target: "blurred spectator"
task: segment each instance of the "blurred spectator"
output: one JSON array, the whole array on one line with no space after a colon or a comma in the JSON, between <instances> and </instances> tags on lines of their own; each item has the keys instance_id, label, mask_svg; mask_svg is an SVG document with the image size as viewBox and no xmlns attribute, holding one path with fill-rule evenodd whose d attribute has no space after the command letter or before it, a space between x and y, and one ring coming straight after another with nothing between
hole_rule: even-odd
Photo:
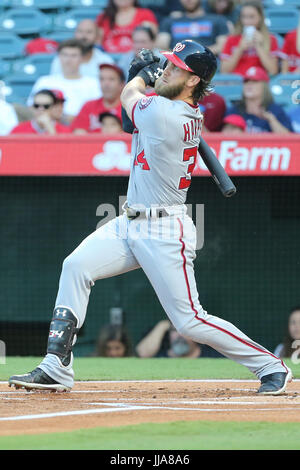
<instances>
[{"instance_id":1,"label":"blurred spectator","mask_svg":"<svg viewBox=\"0 0 300 470\"><path fill-rule=\"evenodd\" d=\"M99 80L93 77L82 76L79 70L82 59L84 48L81 42L75 39L71 39L60 43L58 50L59 58L62 69L62 75L49 75L40 77L36 82L33 87L27 102L29 106L32 104L35 93L42 89L56 89L62 91L65 97L64 109L64 113L68 122L71 122L80 110L84 103L92 99L101 98L101 93Z\"/></svg>"},{"instance_id":2,"label":"blurred spectator","mask_svg":"<svg viewBox=\"0 0 300 470\"><path fill-rule=\"evenodd\" d=\"M4 136L10 133L13 128L19 123L18 118L15 110L13 106L5 101L4 99L0 98L0 136Z\"/></svg>"},{"instance_id":3,"label":"blurred spectator","mask_svg":"<svg viewBox=\"0 0 300 470\"><path fill-rule=\"evenodd\" d=\"M284 42L282 48L282 56L281 72L286 73L291 72L300 74L300 19L299 24L297 29L290 32L285 35Z\"/></svg>"},{"instance_id":4,"label":"blurred spectator","mask_svg":"<svg viewBox=\"0 0 300 470\"><path fill-rule=\"evenodd\" d=\"M193 39L200 42L203 46L208 46L215 54L219 54L222 50L229 31L227 25L226 20L223 16L212 14L206 14L202 6L201 0L181 0L184 11L175 17L170 17L163 20L160 26L160 31L157 40L157 45L162 49L166 49L173 48L177 43L184 39Z\"/></svg>"},{"instance_id":5,"label":"blurred spectator","mask_svg":"<svg viewBox=\"0 0 300 470\"><path fill-rule=\"evenodd\" d=\"M289 314L287 332L284 341L275 348L274 354L281 358L290 358L300 344L293 344L295 340L300 342L300 304L291 309Z\"/></svg>"},{"instance_id":6,"label":"blurred spectator","mask_svg":"<svg viewBox=\"0 0 300 470\"><path fill-rule=\"evenodd\" d=\"M286 113L280 105L274 103L268 84L269 78L264 69L256 67L249 68L244 77L243 95L240 103L227 110L227 115L232 114L237 114L242 116L247 122L247 133L271 132L278 133L288 133L293 131L290 120Z\"/></svg>"},{"instance_id":7,"label":"blurred spectator","mask_svg":"<svg viewBox=\"0 0 300 470\"><path fill-rule=\"evenodd\" d=\"M300 133L300 102L298 105L294 107L289 111L287 113L291 121L293 130L296 133Z\"/></svg>"},{"instance_id":8,"label":"blurred spectator","mask_svg":"<svg viewBox=\"0 0 300 470\"><path fill-rule=\"evenodd\" d=\"M122 123L120 117L114 114L107 112L105 112L101 114L100 113L99 120L101 124L101 133L104 134L116 134L121 133L123 132Z\"/></svg>"},{"instance_id":9,"label":"blurred spectator","mask_svg":"<svg viewBox=\"0 0 300 470\"><path fill-rule=\"evenodd\" d=\"M28 41L25 47L25 55L44 54L54 54L57 50L59 43L51 39L50 39L39 37Z\"/></svg>"},{"instance_id":10,"label":"blurred spectator","mask_svg":"<svg viewBox=\"0 0 300 470\"><path fill-rule=\"evenodd\" d=\"M172 358L181 357L188 358L209 357L224 357L206 345L201 345L192 341L192 340L185 338L178 333L169 320L162 320L140 341L136 347L136 351L139 357L143 358L156 357L167 357Z\"/></svg>"},{"instance_id":11,"label":"blurred spectator","mask_svg":"<svg viewBox=\"0 0 300 470\"><path fill-rule=\"evenodd\" d=\"M127 357L133 356L132 349L132 343L129 335L125 327L121 325L112 325L110 324L103 327L100 331L97 343L95 355L97 356L114 358Z\"/></svg>"},{"instance_id":12,"label":"blurred spectator","mask_svg":"<svg viewBox=\"0 0 300 470\"><path fill-rule=\"evenodd\" d=\"M227 133L231 134L244 133L246 130L247 124L243 117L239 115L232 114L227 116L223 119L223 122L222 133Z\"/></svg>"},{"instance_id":13,"label":"blurred spectator","mask_svg":"<svg viewBox=\"0 0 300 470\"><path fill-rule=\"evenodd\" d=\"M149 8L155 15L160 24L162 20L167 17L175 11L177 10L180 11L182 10L182 7L180 3L180 0L158 0L160 1L154 0L147 0L147 8Z\"/></svg>"},{"instance_id":14,"label":"blurred spectator","mask_svg":"<svg viewBox=\"0 0 300 470\"><path fill-rule=\"evenodd\" d=\"M221 130L223 120L226 110L226 105L223 97L216 93L211 93L203 98L199 103L200 109L204 117L203 126L203 132L217 132Z\"/></svg>"},{"instance_id":15,"label":"blurred spectator","mask_svg":"<svg viewBox=\"0 0 300 470\"><path fill-rule=\"evenodd\" d=\"M228 27L231 34L233 34L234 30L234 26L239 18L240 8L237 4L236 0L208 0L203 2L203 6L207 14L217 14L222 15L226 18Z\"/></svg>"},{"instance_id":16,"label":"blurred spectator","mask_svg":"<svg viewBox=\"0 0 300 470\"><path fill-rule=\"evenodd\" d=\"M75 134L85 134L89 132L99 132L101 129L101 123L99 120L99 115L106 112L116 115L121 119L121 106L120 97L124 84L124 75L122 70L118 66L110 64L102 64L100 67L100 84L103 95L100 99L88 101L81 109L79 113L72 123L71 128Z\"/></svg>"},{"instance_id":17,"label":"blurred spectator","mask_svg":"<svg viewBox=\"0 0 300 470\"><path fill-rule=\"evenodd\" d=\"M98 42L98 28L94 21L90 19L85 19L79 23L75 31L74 38L82 42L84 47L82 61L80 65L80 73L82 76L99 77L99 66L103 63L115 63L110 56L99 49L96 45ZM58 56L54 58L54 59L51 65L51 74L62 74L62 67Z\"/></svg>"},{"instance_id":18,"label":"blurred spectator","mask_svg":"<svg viewBox=\"0 0 300 470\"><path fill-rule=\"evenodd\" d=\"M254 0L252 1L247 1L241 5L240 18L236 25L235 31L235 35L230 35L227 39L221 55L221 73L233 73L243 75L250 67L254 66L263 68L271 75L278 73L278 58L280 54L278 43L276 37L268 32L265 22L263 7L261 3Z\"/></svg>"},{"instance_id":19,"label":"blurred spectator","mask_svg":"<svg viewBox=\"0 0 300 470\"><path fill-rule=\"evenodd\" d=\"M132 31L139 25L143 25L151 27L156 34L158 28L157 19L150 9L140 8L136 0L109 0L108 5L104 10L97 18L96 22L99 28L100 39L100 43L105 51L112 53L122 53L132 50Z\"/></svg>"},{"instance_id":20,"label":"blurred spectator","mask_svg":"<svg viewBox=\"0 0 300 470\"><path fill-rule=\"evenodd\" d=\"M69 133L71 132L69 127L63 125L59 122L63 113L63 108L64 98L61 92L56 90L50 90L46 89L40 91L35 94L33 104L33 116L32 120L23 122L19 124L12 130L11 134L44 134L55 135L61 133Z\"/></svg>"},{"instance_id":21,"label":"blurred spectator","mask_svg":"<svg viewBox=\"0 0 300 470\"><path fill-rule=\"evenodd\" d=\"M126 79L127 81L129 67L131 62L134 58L143 48L152 50L156 53L159 51L155 49L155 41L156 37L152 29L146 26L139 26L133 31L132 35L133 47L132 51L123 54L118 62L119 67L123 70Z\"/></svg>"}]
</instances>

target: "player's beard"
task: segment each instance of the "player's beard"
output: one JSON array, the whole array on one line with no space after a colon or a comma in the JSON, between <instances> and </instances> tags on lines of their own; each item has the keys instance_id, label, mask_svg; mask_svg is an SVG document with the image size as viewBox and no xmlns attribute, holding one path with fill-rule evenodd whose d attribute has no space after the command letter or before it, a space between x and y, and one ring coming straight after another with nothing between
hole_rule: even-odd
<instances>
[{"instance_id":1,"label":"player's beard","mask_svg":"<svg viewBox=\"0 0 300 470\"><path fill-rule=\"evenodd\" d=\"M185 79L183 82L176 85L170 85L166 83L163 82L163 78L162 76L156 81L154 89L157 94L164 97L169 99L173 99L180 95L184 89L186 83Z\"/></svg>"}]
</instances>

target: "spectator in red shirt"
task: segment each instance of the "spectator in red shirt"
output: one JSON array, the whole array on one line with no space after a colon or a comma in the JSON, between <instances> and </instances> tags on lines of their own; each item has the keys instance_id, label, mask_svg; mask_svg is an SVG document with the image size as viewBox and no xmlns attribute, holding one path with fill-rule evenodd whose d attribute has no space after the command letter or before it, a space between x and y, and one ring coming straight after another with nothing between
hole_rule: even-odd
<instances>
[{"instance_id":1,"label":"spectator in red shirt","mask_svg":"<svg viewBox=\"0 0 300 470\"><path fill-rule=\"evenodd\" d=\"M104 12L97 17L96 22L99 28L100 41L104 50L111 53L122 53L132 50L132 31L139 25L144 25L149 26L153 29L154 33L157 33L158 27L157 19L151 10L139 7L137 0L109 0L108 5L105 9Z\"/></svg>"},{"instance_id":2,"label":"spectator in red shirt","mask_svg":"<svg viewBox=\"0 0 300 470\"><path fill-rule=\"evenodd\" d=\"M261 3L253 0L244 2L241 7L240 18L236 25L236 34L228 37L225 43L221 56L221 73L233 73L243 75L252 66L264 68L268 74L273 75L278 73L278 58L280 54L278 43L276 37L269 33L264 21L264 13Z\"/></svg>"},{"instance_id":3,"label":"spectator in red shirt","mask_svg":"<svg viewBox=\"0 0 300 470\"><path fill-rule=\"evenodd\" d=\"M102 64L100 67L100 84L102 92L102 96L100 99L88 101L81 109L78 115L72 122L71 129L74 134L83 134L101 131L101 123L98 116L106 111L117 116L121 119L121 106L120 97L125 81L124 73L117 65L111 64Z\"/></svg>"},{"instance_id":4,"label":"spectator in red shirt","mask_svg":"<svg viewBox=\"0 0 300 470\"><path fill-rule=\"evenodd\" d=\"M34 95L33 110L34 115L32 120L23 122L17 125L11 132L11 134L42 134L55 135L61 133L70 133L70 128L64 125L59 122L63 114L63 109L64 97L61 91L44 89L38 92Z\"/></svg>"},{"instance_id":5,"label":"spectator in red shirt","mask_svg":"<svg viewBox=\"0 0 300 470\"><path fill-rule=\"evenodd\" d=\"M282 70L281 68L282 73L290 73L288 72L296 73L300 73L300 21L298 27L296 30L294 30L287 34L286 34L282 48Z\"/></svg>"},{"instance_id":6,"label":"spectator in red shirt","mask_svg":"<svg viewBox=\"0 0 300 470\"><path fill-rule=\"evenodd\" d=\"M222 126L223 120L226 110L226 105L223 97L216 93L211 93L203 98L199 103L200 109L204 117L203 126L203 132L216 132L220 131Z\"/></svg>"}]
</instances>

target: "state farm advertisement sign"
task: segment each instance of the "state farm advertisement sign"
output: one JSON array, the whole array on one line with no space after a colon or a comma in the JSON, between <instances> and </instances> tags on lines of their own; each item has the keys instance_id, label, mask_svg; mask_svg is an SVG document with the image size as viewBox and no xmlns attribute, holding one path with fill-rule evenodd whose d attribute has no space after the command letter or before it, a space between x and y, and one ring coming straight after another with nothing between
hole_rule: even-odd
<instances>
[{"instance_id":1,"label":"state farm advertisement sign","mask_svg":"<svg viewBox=\"0 0 300 470\"><path fill-rule=\"evenodd\" d=\"M9 136L0 138L0 175L122 175L129 175L131 156L131 136L120 134L107 139L99 135L77 136L67 135L51 136ZM287 175L300 175L300 135L292 134L285 135L263 134L232 135L214 134L210 133L203 136L229 175L234 176ZM209 174L201 158L199 157L194 171L193 176L205 176Z\"/></svg>"}]
</instances>

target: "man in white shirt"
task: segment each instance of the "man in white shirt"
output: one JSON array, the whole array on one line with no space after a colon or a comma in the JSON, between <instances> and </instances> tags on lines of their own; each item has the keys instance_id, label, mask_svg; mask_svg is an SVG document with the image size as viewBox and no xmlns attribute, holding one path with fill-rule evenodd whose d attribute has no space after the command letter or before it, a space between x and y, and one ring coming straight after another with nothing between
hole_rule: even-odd
<instances>
[{"instance_id":1,"label":"man in white shirt","mask_svg":"<svg viewBox=\"0 0 300 470\"><path fill-rule=\"evenodd\" d=\"M102 51L94 45L98 43L98 29L96 23L90 19L83 19L78 25L73 38L80 40L84 46L83 58L80 67L80 71L81 75L99 78L99 66L104 63L109 63L113 64L114 62L110 55ZM58 55L56 56L51 65L51 74L62 74L62 69Z\"/></svg>"},{"instance_id":2,"label":"man in white shirt","mask_svg":"<svg viewBox=\"0 0 300 470\"><path fill-rule=\"evenodd\" d=\"M18 118L13 106L10 104L4 101L4 99L0 98L0 136L4 136L9 134L12 129L18 124Z\"/></svg>"},{"instance_id":3,"label":"man in white shirt","mask_svg":"<svg viewBox=\"0 0 300 470\"><path fill-rule=\"evenodd\" d=\"M59 90L65 95L64 112L64 116L67 123L72 122L73 118L77 115L82 107L88 101L102 97L99 80L93 77L83 76L80 72L80 68L84 51L84 47L80 40L75 39L71 39L62 42L57 49L62 70L62 75L49 75L40 77L34 85L27 101L27 105L31 106L33 101L33 97L40 89L54 89Z\"/></svg>"}]
</instances>

